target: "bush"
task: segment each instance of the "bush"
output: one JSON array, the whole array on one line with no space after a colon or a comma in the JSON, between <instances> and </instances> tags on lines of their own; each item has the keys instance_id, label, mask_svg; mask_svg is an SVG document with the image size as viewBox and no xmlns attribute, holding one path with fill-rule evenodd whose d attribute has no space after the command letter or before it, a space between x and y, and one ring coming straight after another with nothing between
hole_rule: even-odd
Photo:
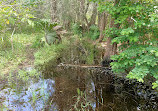
<instances>
[{"instance_id":1,"label":"bush","mask_svg":"<svg viewBox=\"0 0 158 111\"><path fill-rule=\"evenodd\" d=\"M76 23L72 25L72 32L80 37L82 37L82 32L83 30L81 26L79 25L81 24Z\"/></svg>"},{"instance_id":2,"label":"bush","mask_svg":"<svg viewBox=\"0 0 158 111\"><path fill-rule=\"evenodd\" d=\"M58 57L59 59L62 54L61 52L63 52L63 50L67 48L68 44L64 43L62 44L54 44L50 46L46 45L37 52L35 54L35 66L38 70L42 70L42 71L47 69L48 67L52 67L57 65L58 63Z\"/></svg>"},{"instance_id":3,"label":"bush","mask_svg":"<svg viewBox=\"0 0 158 111\"><path fill-rule=\"evenodd\" d=\"M91 25L93 26L90 26L89 32L87 32L86 36L91 39L94 40L98 39L100 34L99 28L95 25Z\"/></svg>"},{"instance_id":4,"label":"bush","mask_svg":"<svg viewBox=\"0 0 158 111\"><path fill-rule=\"evenodd\" d=\"M32 47L35 48L39 48L44 47L45 43L45 39L44 34L41 33L41 34L36 35L35 38L34 42L32 43Z\"/></svg>"},{"instance_id":5,"label":"bush","mask_svg":"<svg viewBox=\"0 0 158 111\"><path fill-rule=\"evenodd\" d=\"M100 54L101 56L101 51L96 47L89 41L88 43L86 38L81 40L76 37L72 37L70 40L64 39L66 40L63 40L62 44L54 44L50 46L46 46L42 48L35 54L35 66L40 70L44 71L44 72L49 70L53 67L59 64L59 63L74 64L97 64L101 61Z\"/></svg>"}]
</instances>

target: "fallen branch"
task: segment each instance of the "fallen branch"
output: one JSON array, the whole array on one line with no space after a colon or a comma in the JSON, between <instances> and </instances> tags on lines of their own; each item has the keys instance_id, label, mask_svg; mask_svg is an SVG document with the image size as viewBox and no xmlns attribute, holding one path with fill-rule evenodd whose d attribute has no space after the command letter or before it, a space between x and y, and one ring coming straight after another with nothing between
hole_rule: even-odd
<instances>
[{"instance_id":1,"label":"fallen branch","mask_svg":"<svg viewBox=\"0 0 158 111\"><path fill-rule=\"evenodd\" d=\"M108 67L103 67L98 65L96 66L83 65L79 65L69 64L65 64L61 63L57 66L60 67L74 67L78 68L76 67L81 68L110 68Z\"/></svg>"}]
</instances>

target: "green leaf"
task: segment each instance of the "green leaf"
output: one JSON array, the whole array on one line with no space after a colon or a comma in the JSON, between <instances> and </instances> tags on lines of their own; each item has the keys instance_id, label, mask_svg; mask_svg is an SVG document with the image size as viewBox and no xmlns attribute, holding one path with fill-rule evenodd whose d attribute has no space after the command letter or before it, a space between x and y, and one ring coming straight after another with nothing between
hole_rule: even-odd
<instances>
[{"instance_id":1,"label":"green leaf","mask_svg":"<svg viewBox=\"0 0 158 111\"><path fill-rule=\"evenodd\" d=\"M154 86L152 87L153 89L158 88L158 81L155 82L151 84Z\"/></svg>"},{"instance_id":2,"label":"green leaf","mask_svg":"<svg viewBox=\"0 0 158 111\"><path fill-rule=\"evenodd\" d=\"M34 27L34 22L28 19L29 20L27 20L30 26Z\"/></svg>"},{"instance_id":3,"label":"green leaf","mask_svg":"<svg viewBox=\"0 0 158 111\"><path fill-rule=\"evenodd\" d=\"M128 29L124 29L121 31L121 35L129 35L130 33L134 33L134 30L131 28L126 28Z\"/></svg>"},{"instance_id":4,"label":"green leaf","mask_svg":"<svg viewBox=\"0 0 158 111\"><path fill-rule=\"evenodd\" d=\"M78 95L82 94L81 93L80 89L78 87L77 90Z\"/></svg>"},{"instance_id":5,"label":"green leaf","mask_svg":"<svg viewBox=\"0 0 158 111\"><path fill-rule=\"evenodd\" d=\"M158 52L157 53L156 51L155 56L158 57Z\"/></svg>"},{"instance_id":6,"label":"green leaf","mask_svg":"<svg viewBox=\"0 0 158 111\"><path fill-rule=\"evenodd\" d=\"M14 25L15 23L15 19L11 17L8 18L8 19L10 23Z\"/></svg>"},{"instance_id":7,"label":"green leaf","mask_svg":"<svg viewBox=\"0 0 158 111\"><path fill-rule=\"evenodd\" d=\"M24 22L27 20L24 18L22 18L21 21Z\"/></svg>"}]
</instances>

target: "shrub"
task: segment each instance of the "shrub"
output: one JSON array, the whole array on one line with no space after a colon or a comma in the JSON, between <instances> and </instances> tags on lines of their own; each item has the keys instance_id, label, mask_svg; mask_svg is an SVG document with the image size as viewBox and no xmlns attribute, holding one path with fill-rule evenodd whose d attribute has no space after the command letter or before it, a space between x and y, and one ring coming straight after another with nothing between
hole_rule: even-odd
<instances>
[{"instance_id":1,"label":"shrub","mask_svg":"<svg viewBox=\"0 0 158 111\"><path fill-rule=\"evenodd\" d=\"M99 28L95 25L91 25L93 26L90 26L89 32L87 32L86 36L91 39L94 40L98 39L100 34Z\"/></svg>"}]
</instances>

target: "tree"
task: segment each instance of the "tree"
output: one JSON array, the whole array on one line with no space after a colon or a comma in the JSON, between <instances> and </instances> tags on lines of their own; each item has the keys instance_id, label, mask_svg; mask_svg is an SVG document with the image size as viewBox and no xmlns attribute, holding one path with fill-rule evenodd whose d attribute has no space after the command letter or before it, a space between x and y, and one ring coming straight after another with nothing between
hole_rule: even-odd
<instances>
[{"instance_id":1,"label":"tree","mask_svg":"<svg viewBox=\"0 0 158 111\"><path fill-rule=\"evenodd\" d=\"M158 27L158 20L157 11L158 9L156 0L147 1L145 0L134 0L136 1L127 0L121 1L117 0L116 2L115 0L115 5L113 6L114 2L109 1L100 3L100 10L104 11L106 10L112 17L114 21L114 25L106 31L106 35L110 37L111 37L112 44L117 43L121 44L119 48L119 54L117 55L111 56L111 59L116 60L118 61L116 62L111 63L113 71L118 72L116 73L125 72L127 73L127 77L132 79L136 79L141 82L143 82L146 77L152 77L154 78L153 83L153 88L154 88L158 87L158 47L158 41L157 43L158 38L158 34L154 32L158 31L157 25Z\"/></svg>"},{"instance_id":2,"label":"tree","mask_svg":"<svg viewBox=\"0 0 158 111\"><path fill-rule=\"evenodd\" d=\"M51 14L52 15L54 15L54 11L55 12L57 13L55 14L61 24L62 23L65 27L65 28L69 30L71 25L71 24L76 23L81 25L84 31L89 30L92 25L96 24L97 10L97 3L89 2L89 0L58 0L60 1L54 3L52 7L56 7L55 8L50 8L52 9ZM93 14L89 14L89 12L91 13ZM52 1L51 5L53 3ZM56 11L53 10L55 9ZM56 4L56 6L54 5ZM88 18L87 16L88 14Z\"/></svg>"},{"instance_id":3,"label":"tree","mask_svg":"<svg viewBox=\"0 0 158 111\"><path fill-rule=\"evenodd\" d=\"M99 11L98 13L98 26L100 30L100 34L99 39L98 41L101 42L103 40L104 36L105 36L103 32L104 32L106 25L107 27L108 21L108 16L109 18L108 13L104 12L100 13Z\"/></svg>"},{"instance_id":4,"label":"tree","mask_svg":"<svg viewBox=\"0 0 158 111\"><path fill-rule=\"evenodd\" d=\"M120 23L114 24L114 22L118 17L119 16L109 17L111 16L109 12L106 10L102 10L102 8L100 10L102 13L97 17L99 18L98 21L98 25L100 29L100 33L99 42L101 42L105 36L107 36L107 42L106 51L103 58L103 62L106 64L109 64L111 62L110 57L112 55L118 54L117 53L117 44L116 42L112 43L112 38L118 36L116 35L110 36L108 37L109 36L104 34L106 33L103 33L106 28L107 27L119 29L120 25L118 24ZM111 5L117 6L119 4L119 0L116 0L112 1L104 1L102 2L101 0L100 4L105 4L106 2L109 3L107 2L111 3ZM104 6L99 6L102 7L103 7ZM120 14L118 13L117 13L118 15ZM111 19L109 20L110 17ZM109 23L109 27L108 25Z\"/></svg>"},{"instance_id":5,"label":"tree","mask_svg":"<svg viewBox=\"0 0 158 111\"><path fill-rule=\"evenodd\" d=\"M0 3L0 17L1 19L0 23L0 27L1 35L0 33L1 38L0 43L2 47L3 51L6 47L7 48L11 47L12 49L12 51L14 51L13 40L13 35L16 29L18 29L22 23L26 23L32 26L34 26L34 24L30 19L35 17L33 15L29 13L29 8L26 9L22 3L18 3L15 1L4 1ZM8 33L6 32L11 32L11 36L7 35ZM11 46L9 45L10 43L11 45Z\"/></svg>"},{"instance_id":6,"label":"tree","mask_svg":"<svg viewBox=\"0 0 158 111\"><path fill-rule=\"evenodd\" d=\"M52 22L56 22L57 20L57 0L51 0L51 16Z\"/></svg>"}]
</instances>

